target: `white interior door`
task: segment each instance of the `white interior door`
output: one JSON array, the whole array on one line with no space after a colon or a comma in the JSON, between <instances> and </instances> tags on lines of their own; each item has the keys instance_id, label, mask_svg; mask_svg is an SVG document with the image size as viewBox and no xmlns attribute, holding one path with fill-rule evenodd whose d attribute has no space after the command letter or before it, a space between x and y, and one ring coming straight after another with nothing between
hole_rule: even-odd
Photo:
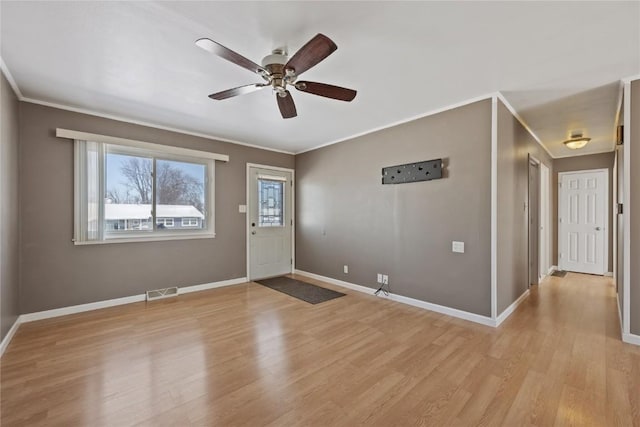
<instances>
[{"instance_id":1,"label":"white interior door","mask_svg":"<svg viewBox=\"0 0 640 427\"><path fill-rule=\"evenodd\" d=\"M605 246L607 242L607 232L606 228L607 220L608 175L606 170L564 173L559 174L559 242L559 267L563 270L601 275L605 273Z\"/></svg>"},{"instance_id":2,"label":"white interior door","mask_svg":"<svg viewBox=\"0 0 640 427\"><path fill-rule=\"evenodd\" d=\"M248 166L248 233L249 249L248 272L250 280L254 280L291 273L293 265L292 254L292 236L293 220L292 187L293 179L291 171L260 167Z\"/></svg>"}]
</instances>

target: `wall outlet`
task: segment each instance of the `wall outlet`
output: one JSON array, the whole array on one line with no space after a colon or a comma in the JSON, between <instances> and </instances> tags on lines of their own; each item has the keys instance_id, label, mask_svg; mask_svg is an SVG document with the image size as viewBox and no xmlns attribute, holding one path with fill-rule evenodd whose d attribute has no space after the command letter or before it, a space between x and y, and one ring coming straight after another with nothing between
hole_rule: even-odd
<instances>
[{"instance_id":1,"label":"wall outlet","mask_svg":"<svg viewBox=\"0 0 640 427\"><path fill-rule=\"evenodd\" d=\"M465 252L464 243L465 242L453 241L452 244L452 252L457 253L463 253Z\"/></svg>"},{"instance_id":2,"label":"wall outlet","mask_svg":"<svg viewBox=\"0 0 640 427\"><path fill-rule=\"evenodd\" d=\"M247 206L245 205L239 205L238 209L239 213L246 213L247 209Z\"/></svg>"},{"instance_id":3,"label":"wall outlet","mask_svg":"<svg viewBox=\"0 0 640 427\"><path fill-rule=\"evenodd\" d=\"M348 274L348 265L344 265L343 268L343 272L346 274Z\"/></svg>"},{"instance_id":4,"label":"wall outlet","mask_svg":"<svg viewBox=\"0 0 640 427\"><path fill-rule=\"evenodd\" d=\"M378 273L377 276L377 283L382 284L383 277L382 274Z\"/></svg>"},{"instance_id":5,"label":"wall outlet","mask_svg":"<svg viewBox=\"0 0 640 427\"><path fill-rule=\"evenodd\" d=\"M388 285L389 283L388 279L388 275L382 275L382 284Z\"/></svg>"}]
</instances>

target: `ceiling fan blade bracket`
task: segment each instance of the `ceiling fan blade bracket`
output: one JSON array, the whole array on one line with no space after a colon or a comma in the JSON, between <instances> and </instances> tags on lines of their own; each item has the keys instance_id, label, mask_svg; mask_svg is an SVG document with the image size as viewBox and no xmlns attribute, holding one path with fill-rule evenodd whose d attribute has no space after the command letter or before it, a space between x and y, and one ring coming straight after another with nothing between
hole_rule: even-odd
<instances>
[{"instance_id":1,"label":"ceiling fan blade bracket","mask_svg":"<svg viewBox=\"0 0 640 427\"><path fill-rule=\"evenodd\" d=\"M250 93L261 89L270 85L268 84L258 83L260 84L252 84L234 88L219 92L209 95L209 98L216 100L222 100L241 95Z\"/></svg>"},{"instance_id":2,"label":"ceiling fan blade bracket","mask_svg":"<svg viewBox=\"0 0 640 427\"><path fill-rule=\"evenodd\" d=\"M338 100L349 102L353 100L358 92L355 90L328 84L306 81L302 81L295 84L296 89L305 92L328 98Z\"/></svg>"}]
</instances>

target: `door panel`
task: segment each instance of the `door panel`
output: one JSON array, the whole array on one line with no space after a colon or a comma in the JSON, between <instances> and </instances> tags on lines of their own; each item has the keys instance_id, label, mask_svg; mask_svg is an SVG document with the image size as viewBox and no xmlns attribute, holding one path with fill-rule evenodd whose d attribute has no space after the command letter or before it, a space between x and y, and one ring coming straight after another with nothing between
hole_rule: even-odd
<instances>
[{"instance_id":1,"label":"door panel","mask_svg":"<svg viewBox=\"0 0 640 427\"><path fill-rule=\"evenodd\" d=\"M559 267L564 270L594 274L604 274L605 270L606 219L608 175L606 171L587 171L573 173L561 174L559 197Z\"/></svg>"},{"instance_id":2,"label":"door panel","mask_svg":"<svg viewBox=\"0 0 640 427\"><path fill-rule=\"evenodd\" d=\"M249 167L248 179L249 191L249 197L247 209L249 224L249 278L253 280L287 274L292 272L292 194L292 172L253 167Z\"/></svg>"}]
</instances>

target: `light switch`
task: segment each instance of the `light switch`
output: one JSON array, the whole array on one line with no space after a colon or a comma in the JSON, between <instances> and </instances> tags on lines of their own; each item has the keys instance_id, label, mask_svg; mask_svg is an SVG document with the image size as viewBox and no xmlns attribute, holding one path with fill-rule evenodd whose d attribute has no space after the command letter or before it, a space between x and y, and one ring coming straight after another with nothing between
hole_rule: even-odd
<instances>
[{"instance_id":1,"label":"light switch","mask_svg":"<svg viewBox=\"0 0 640 427\"><path fill-rule=\"evenodd\" d=\"M247 209L246 205L239 205L239 213L246 213Z\"/></svg>"},{"instance_id":2,"label":"light switch","mask_svg":"<svg viewBox=\"0 0 640 427\"><path fill-rule=\"evenodd\" d=\"M464 242L454 241L452 243L452 252L457 253L464 253L465 251L464 246Z\"/></svg>"}]
</instances>

